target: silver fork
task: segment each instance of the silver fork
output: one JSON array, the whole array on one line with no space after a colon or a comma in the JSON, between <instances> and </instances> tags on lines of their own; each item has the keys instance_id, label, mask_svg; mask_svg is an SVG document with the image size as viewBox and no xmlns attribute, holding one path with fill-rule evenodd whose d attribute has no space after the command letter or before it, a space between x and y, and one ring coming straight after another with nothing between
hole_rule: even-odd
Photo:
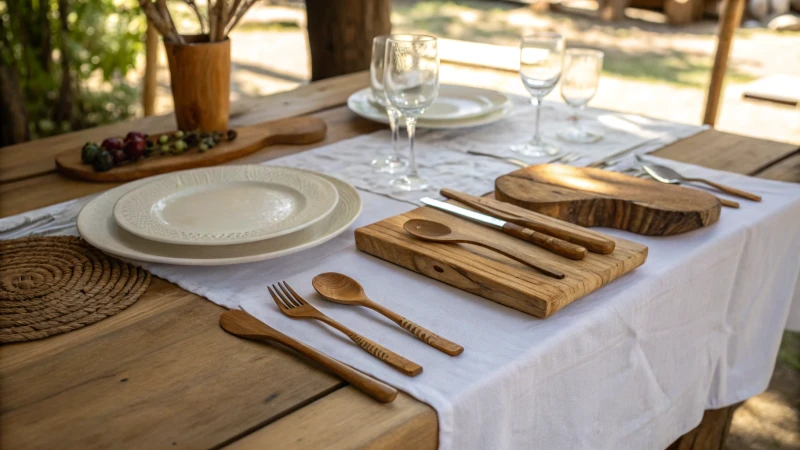
<instances>
[{"instance_id":1,"label":"silver fork","mask_svg":"<svg viewBox=\"0 0 800 450\"><path fill-rule=\"evenodd\" d=\"M311 319L318 320L340 331L363 349L382 361L409 376L415 376L422 372L422 366L415 363L368 339L360 335L324 314L299 296L284 280L283 282L267 287L273 299L283 314L293 319Z\"/></svg>"}]
</instances>

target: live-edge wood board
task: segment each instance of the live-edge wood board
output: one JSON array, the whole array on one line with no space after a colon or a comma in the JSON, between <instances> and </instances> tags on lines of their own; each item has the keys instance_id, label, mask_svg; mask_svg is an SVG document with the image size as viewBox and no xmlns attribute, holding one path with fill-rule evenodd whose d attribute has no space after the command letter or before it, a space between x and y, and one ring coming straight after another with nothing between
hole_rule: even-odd
<instances>
[{"instance_id":1,"label":"live-edge wood board","mask_svg":"<svg viewBox=\"0 0 800 450\"><path fill-rule=\"evenodd\" d=\"M638 267L646 261L647 246L615 237L616 247L609 256L590 253L581 261L570 260L498 231L428 207L422 207L355 230L356 245L359 250L466 291L540 318L546 318L565 306ZM443 244L420 241L404 231L403 225L406 221L415 218L434 220L447 224L455 231L488 239L501 245L523 249L541 262L564 272L566 277L560 280L545 275L494 252L469 244ZM509 205L517 215L534 218L527 210Z\"/></svg>"}]
</instances>

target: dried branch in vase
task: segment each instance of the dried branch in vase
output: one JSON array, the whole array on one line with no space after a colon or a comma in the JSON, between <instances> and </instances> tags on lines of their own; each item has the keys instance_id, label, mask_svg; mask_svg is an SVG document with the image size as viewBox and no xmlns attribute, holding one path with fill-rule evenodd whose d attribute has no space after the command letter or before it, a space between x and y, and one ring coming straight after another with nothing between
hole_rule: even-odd
<instances>
[{"instance_id":1,"label":"dried branch in vase","mask_svg":"<svg viewBox=\"0 0 800 450\"><path fill-rule=\"evenodd\" d=\"M195 0L183 0L195 13L199 22L202 34L208 32L210 42L223 41L257 0L208 0L208 23L207 27L199 8ZM178 44L185 44L186 42L182 35L177 31L172 17L167 7L167 0L139 0L140 7L147 17L149 21L163 37L165 41Z\"/></svg>"}]
</instances>

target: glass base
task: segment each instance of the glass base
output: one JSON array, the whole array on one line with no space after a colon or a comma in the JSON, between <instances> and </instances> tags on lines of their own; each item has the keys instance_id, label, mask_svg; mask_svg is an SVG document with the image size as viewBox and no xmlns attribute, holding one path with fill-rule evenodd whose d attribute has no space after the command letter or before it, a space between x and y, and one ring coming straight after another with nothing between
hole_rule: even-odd
<instances>
[{"instance_id":1,"label":"glass base","mask_svg":"<svg viewBox=\"0 0 800 450\"><path fill-rule=\"evenodd\" d=\"M526 156L535 157L553 156L559 153L559 149L552 145L542 141L532 141L525 144L514 145L510 147L510 150L514 151Z\"/></svg>"},{"instance_id":2,"label":"glass base","mask_svg":"<svg viewBox=\"0 0 800 450\"><path fill-rule=\"evenodd\" d=\"M417 176L403 176L403 177L392 180L390 184L395 188L400 190L407 191L417 191L424 190L430 187L430 184L425 180Z\"/></svg>"},{"instance_id":3,"label":"glass base","mask_svg":"<svg viewBox=\"0 0 800 450\"><path fill-rule=\"evenodd\" d=\"M581 143L585 144L597 142L603 138L603 134L573 127L571 128L563 129L558 131L557 134L559 138L565 141L575 143Z\"/></svg>"},{"instance_id":4,"label":"glass base","mask_svg":"<svg viewBox=\"0 0 800 450\"><path fill-rule=\"evenodd\" d=\"M399 174L407 172L408 162L405 158L395 155L385 157L379 158L372 161L371 164L373 171L377 173L392 174Z\"/></svg>"}]
</instances>

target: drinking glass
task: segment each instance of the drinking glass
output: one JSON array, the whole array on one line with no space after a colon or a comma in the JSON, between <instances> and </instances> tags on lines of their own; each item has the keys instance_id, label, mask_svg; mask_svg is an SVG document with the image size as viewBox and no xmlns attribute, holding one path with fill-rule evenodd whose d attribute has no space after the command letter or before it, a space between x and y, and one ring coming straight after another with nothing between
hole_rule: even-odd
<instances>
[{"instance_id":1,"label":"drinking glass","mask_svg":"<svg viewBox=\"0 0 800 450\"><path fill-rule=\"evenodd\" d=\"M414 147L415 130L417 119L434 101L438 95L439 87L439 57L436 37L422 35L391 35L386 43L385 68L383 82L386 96L390 104L399 110L406 123L409 140L409 168L406 175L391 181L392 186L400 190L413 191L426 189L430 184L418 175Z\"/></svg>"},{"instance_id":2,"label":"drinking glass","mask_svg":"<svg viewBox=\"0 0 800 450\"><path fill-rule=\"evenodd\" d=\"M531 102L536 108L535 134L530 142L512 146L511 150L528 156L537 157L553 155L558 153L558 149L552 145L543 141L540 132L540 116L541 104L545 96L552 91L558 82L562 71L565 40L562 35L551 32L537 32L523 37L520 46L520 74L523 84L531 95Z\"/></svg>"},{"instance_id":3,"label":"drinking glass","mask_svg":"<svg viewBox=\"0 0 800 450\"><path fill-rule=\"evenodd\" d=\"M596 94L602 69L604 53L597 50L580 48L566 49L564 69L561 85L561 95L565 102L574 109L572 120L575 126L558 131L558 136L565 141L579 143L591 143L602 139L602 135L583 128L580 124L580 112Z\"/></svg>"},{"instance_id":4,"label":"drinking glass","mask_svg":"<svg viewBox=\"0 0 800 450\"><path fill-rule=\"evenodd\" d=\"M384 35L373 38L372 54L370 68L370 83L371 99L386 109L392 136L392 153L388 156L380 155L370 163L375 172L391 174L396 174L405 172L408 165L408 160L400 154L398 147L398 139L400 120L400 112L387 101L383 84L386 42L390 35Z\"/></svg>"}]
</instances>

